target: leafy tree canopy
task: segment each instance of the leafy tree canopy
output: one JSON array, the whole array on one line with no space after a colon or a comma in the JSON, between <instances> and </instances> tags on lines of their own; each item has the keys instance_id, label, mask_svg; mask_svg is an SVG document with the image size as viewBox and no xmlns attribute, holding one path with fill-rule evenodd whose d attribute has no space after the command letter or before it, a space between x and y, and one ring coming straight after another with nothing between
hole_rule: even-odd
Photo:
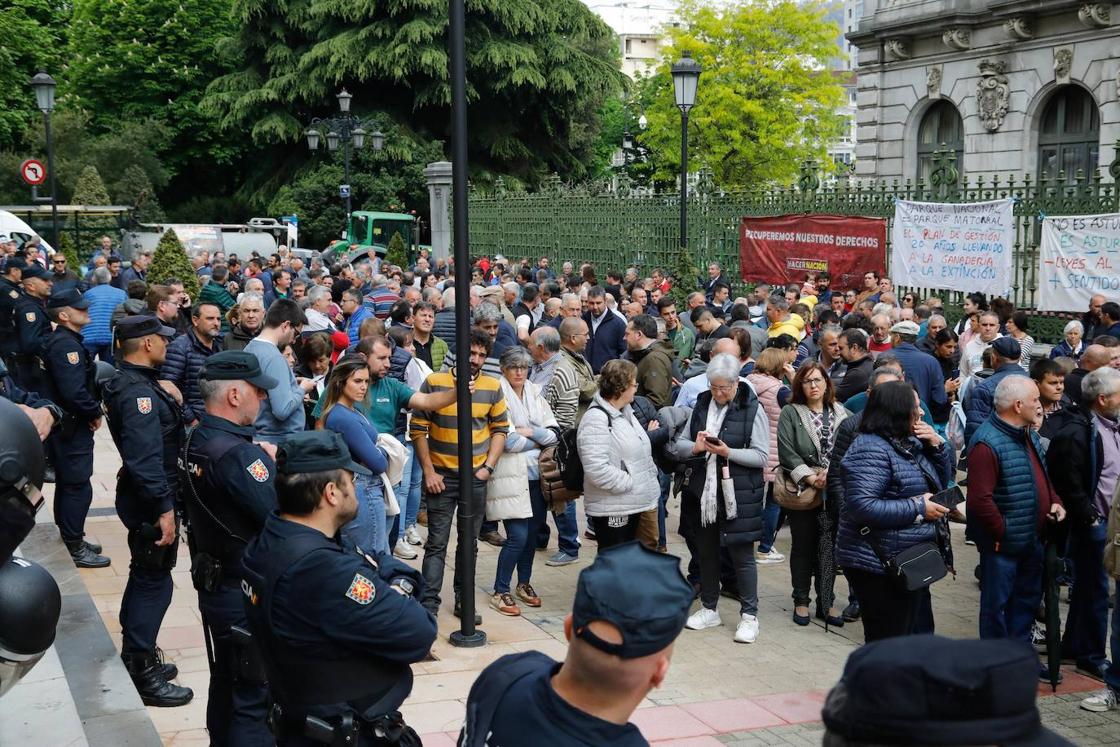
<instances>
[{"instance_id":1,"label":"leafy tree canopy","mask_svg":"<svg viewBox=\"0 0 1120 747\"><path fill-rule=\"evenodd\" d=\"M0 6L0 29L3 35L0 45L0 147L12 147L19 141L25 128L35 120L38 114L33 93L29 86L29 79L41 69L57 72L64 53L63 33L69 14L69 3L62 0L6 0Z\"/></svg>"},{"instance_id":2,"label":"leafy tree canopy","mask_svg":"<svg viewBox=\"0 0 1120 747\"><path fill-rule=\"evenodd\" d=\"M355 111L381 110L398 122L408 122L421 138L447 142L450 128L450 89L447 72L447 5L445 0L290 0L281 4L262 0L232 0L239 31L219 46L236 72L221 76L209 87L204 106L221 114L224 126L250 129L257 143L292 142L300 138L307 122L315 115L330 115L338 110L334 96L343 85L354 95ZM598 132L597 112L606 98L620 89L617 40L611 30L578 0L467 0L467 41L472 165L478 170L505 172L530 181L554 170L579 179L587 175Z\"/></svg>"},{"instance_id":3,"label":"leafy tree canopy","mask_svg":"<svg viewBox=\"0 0 1120 747\"><path fill-rule=\"evenodd\" d=\"M694 0L682 2L680 26L666 29L671 42L663 48L661 64L642 86L641 97L650 126L639 138L654 154L655 178L672 183L680 169L680 113L676 106L670 67L687 50L702 67L695 107L691 110L689 135L690 171L706 166L713 171L716 183L724 187L760 187L773 182L790 183L802 162L810 158L826 163L827 147L841 135L846 124L838 111L843 102L843 89L834 78L831 64L836 55L836 26L825 17L826 8L819 0L710 5Z\"/></svg>"}]
</instances>

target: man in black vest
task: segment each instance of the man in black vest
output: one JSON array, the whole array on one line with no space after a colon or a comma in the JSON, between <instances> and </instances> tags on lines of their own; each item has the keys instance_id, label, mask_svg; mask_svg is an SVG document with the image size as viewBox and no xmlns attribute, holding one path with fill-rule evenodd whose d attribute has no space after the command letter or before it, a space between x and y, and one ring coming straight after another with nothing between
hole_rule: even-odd
<instances>
[{"instance_id":1,"label":"man in black vest","mask_svg":"<svg viewBox=\"0 0 1120 747\"><path fill-rule=\"evenodd\" d=\"M263 373L255 355L240 351L226 351L210 356L199 371L198 385L205 409L198 425L188 433L181 467L185 469L183 501L186 509L193 582L198 593L211 673L207 709L207 727L212 745L265 746L276 743L266 726L268 688L260 672L242 664L253 659L242 593L242 555L248 542L259 534L269 514L276 508L274 445L253 443L255 419L267 391L278 382Z\"/></svg>"},{"instance_id":2,"label":"man in black vest","mask_svg":"<svg viewBox=\"0 0 1120 747\"><path fill-rule=\"evenodd\" d=\"M369 472L354 462L341 434L328 431L309 431L291 435L277 447L276 490L279 510L269 516L260 535L250 542L243 555L245 604L254 641L262 656L273 702L268 721L280 745L334 744L355 747L421 744L414 731L403 723L398 709L411 691L413 678L409 664L425 659L437 634L435 618L416 601L424 587L422 575L389 555L370 556L360 549L345 551L339 540L339 529L356 516L358 508L353 476Z\"/></svg>"}]
</instances>

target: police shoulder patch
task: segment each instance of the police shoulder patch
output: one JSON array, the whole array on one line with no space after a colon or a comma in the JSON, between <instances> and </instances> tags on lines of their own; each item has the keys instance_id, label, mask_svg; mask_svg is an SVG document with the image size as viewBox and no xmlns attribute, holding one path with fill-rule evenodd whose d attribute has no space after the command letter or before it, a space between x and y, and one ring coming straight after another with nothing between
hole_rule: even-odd
<instances>
[{"instance_id":1,"label":"police shoulder patch","mask_svg":"<svg viewBox=\"0 0 1120 747\"><path fill-rule=\"evenodd\" d=\"M30 323L34 323L37 317L35 312L26 312L25 317L26 321Z\"/></svg>"},{"instance_id":2,"label":"police shoulder patch","mask_svg":"<svg viewBox=\"0 0 1120 747\"><path fill-rule=\"evenodd\" d=\"M152 409L152 400L148 397L139 397L136 401L138 411L142 414L149 414Z\"/></svg>"},{"instance_id":3,"label":"police shoulder patch","mask_svg":"<svg viewBox=\"0 0 1120 747\"><path fill-rule=\"evenodd\" d=\"M373 583L367 578L360 573L356 573L349 588L344 596L350 599L361 605L368 605L374 600L376 592Z\"/></svg>"},{"instance_id":4,"label":"police shoulder patch","mask_svg":"<svg viewBox=\"0 0 1120 747\"><path fill-rule=\"evenodd\" d=\"M72 365L77 365L80 361L80 357L78 352L73 351L67 353L67 361Z\"/></svg>"},{"instance_id":5,"label":"police shoulder patch","mask_svg":"<svg viewBox=\"0 0 1120 747\"><path fill-rule=\"evenodd\" d=\"M19 297L19 293L15 290L10 290L9 294L11 298L15 299Z\"/></svg>"},{"instance_id":6,"label":"police shoulder patch","mask_svg":"<svg viewBox=\"0 0 1120 747\"><path fill-rule=\"evenodd\" d=\"M270 474L268 469L261 459L257 459L245 468L255 481L262 483L266 482Z\"/></svg>"}]
</instances>

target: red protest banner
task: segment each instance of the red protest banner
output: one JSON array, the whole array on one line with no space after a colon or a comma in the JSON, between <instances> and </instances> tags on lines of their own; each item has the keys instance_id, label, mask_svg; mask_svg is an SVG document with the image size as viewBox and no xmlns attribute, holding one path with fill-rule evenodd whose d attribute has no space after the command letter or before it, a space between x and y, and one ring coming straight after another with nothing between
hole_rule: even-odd
<instances>
[{"instance_id":1,"label":"red protest banner","mask_svg":"<svg viewBox=\"0 0 1120 747\"><path fill-rule=\"evenodd\" d=\"M870 269L884 274L887 243L886 219L831 215L802 215L742 217L740 229L740 266L742 279L773 284L803 280L807 272L828 272L831 276L833 289L862 288L862 274Z\"/></svg>"}]
</instances>

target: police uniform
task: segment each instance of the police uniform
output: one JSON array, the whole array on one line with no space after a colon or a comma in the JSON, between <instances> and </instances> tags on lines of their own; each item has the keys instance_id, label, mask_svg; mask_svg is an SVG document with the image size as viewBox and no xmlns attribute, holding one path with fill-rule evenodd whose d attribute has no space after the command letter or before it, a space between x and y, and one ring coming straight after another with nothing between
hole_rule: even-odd
<instances>
[{"instance_id":1,"label":"police uniform","mask_svg":"<svg viewBox=\"0 0 1120 747\"><path fill-rule=\"evenodd\" d=\"M89 426L103 416L99 392L95 382L95 362L83 346L81 334L59 325L48 339L43 352L49 397L63 409L64 416L59 428L52 434L47 443L52 462L62 468L57 471L54 500L54 516L61 535L78 567L107 567L110 563L109 559L88 550L83 542L85 522L92 499L91 479L93 472L94 431ZM78 310L88 309L89 303L76 288L51 295L47 307L55 309L70 308Z\"/></svg>"},{"instance_id":2,"label":"police uniform","mask_svg":"<svg viewBox=\"0 0 1120 747\"><path fill-rule=\"evenodd\" d=\"M34 391L42 392L47 389L46 376L42 358L47 338L51 332L51 324L46 312L46 305L43 300L24 292L14 302L14 317L17 329L13 354L14 368L12 372L23 388ZM36 263L32 263L23 270L23 278L39 277L49 281L49 273Z\"/></svg>"},{"instance_id":3,"label":"police uniform","mask_svg":"<svg viewBox=\"0 0 1120 747\"><path fill-rule=\"evenodd\" d=\"M7 363L11 364L16 347L18 336L17 325L15 319L15 303L23 294L20 283L12 280L5 274L0 280L0 355ZM17 257L9 257L3 268L6 274L10 268L23 269L24 263L22 259Z\"/></svg>"},{"instance_id":4,"label":"police uniform","mask_svg":"<svg viewBox=\"0 0 1120 747\"><path fill-rule=\"evenodd\" d=\"M692 588L680 573L680 558L649 550L636 541L601 550L593 563L580 573L572 614L572 636L623 661L655 654L671 645L684 627L693 596ZM558 695L550 682L564 665L539 652L531 651L502 657L484 669L470 690L466 708L467 717L459 738L459 747L601 747L644 747L648 744L635 725L611 723L577 708ZM622 643L603 641L589 627L596 620L613 624L621 635Z\"/></svg>"},{"instance_id":5,"label":"police uniform","mask_svg":"<svg viewBox=\"0 0 1120 747\"><path fill-rule=\"evenodd\" d=\"M174 509L179 496L177 461L184 437L180 405L158 385L158 370L120 360L117 373L103 388L109 428L123 463L118 476L115 503L118 516L127 528L131 562L119 617L122 629L122 657L146 705L179 705L190 701L191 691L168 683L156 649L157 634L172 597L173 587L170 571L175 567L178 537L169 546L161 547L154 544L160 538L159 516ZM174 333L152 316L129 316L117 323L116 338L121 342L157 334L167 338Z\"/></svg>"},{"instance_id":6,"label":"police uniform","mask_svg":"<svg viewBox=\"0 0 1120 747\"><path fill-rule=\"evenodd\" d=\"M241 587L243 577L241 561L246 544L260 533L269 514L276 509L274 460L254 442L254 424L243 426L209 413L202 414L198 425L188 432L184 449L184 498L192 577L198 596L208 650L210 681L207 708L207 727L212 745L244 747L276 744L266 725L268 690L261 673L241 664L250 662L252 654ZM201 367L199 380L245 381L265 391L275 385L276 381L262 373L257 357L237 350L213 354Z\"/></svg>"},{"instance_id":7,"label":"police uniform","mask_svg":"<svg viewBox=\"0 0 1120 747\"><path fill-rule=\"evenodd\" d=\"M410 664L426 658L436 634L436 619L415 601L424 584L420 573L388 555L370 556L358 549L344 550L338 536L329 537L318 530L272 513L259 537L250 543L244 554L246 608L252 634L263 659L274 704L268 719L280 745L419 745L415 732L403 724L398 709L413 687ZM276 469L283 475L341 469L368 475L368 470L354 463L340 433L311 431L293 435L279 446ZM283 481L278 485L279 503L284 506Z\"/></svg>"}]
</instances>

